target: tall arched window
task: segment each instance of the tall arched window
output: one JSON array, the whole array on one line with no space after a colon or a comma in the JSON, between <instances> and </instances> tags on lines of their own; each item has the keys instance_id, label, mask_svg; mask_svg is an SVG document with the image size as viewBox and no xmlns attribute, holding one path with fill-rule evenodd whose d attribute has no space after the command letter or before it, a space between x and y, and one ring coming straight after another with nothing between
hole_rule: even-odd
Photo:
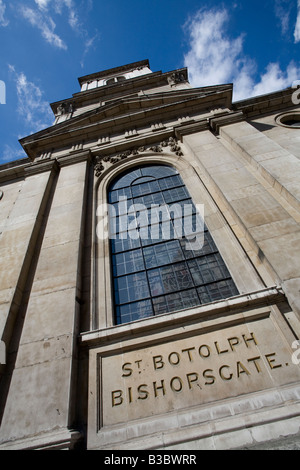
<instances>
[{"instance_id":1,"label":"tall arched window","mask_svg":"<svg viewBox=\"0 0 300 470\"><path fill-rule=\"evenodd\" d=\"M116 325L151 316L189 308L202 304L237 295L238 291L222 258L213 240L196 209L180 176L174 168L162 165L146 165L124 172L109 186L110 228L110 238L112 262L115 315Z\"/></svg>"}]
</instances>

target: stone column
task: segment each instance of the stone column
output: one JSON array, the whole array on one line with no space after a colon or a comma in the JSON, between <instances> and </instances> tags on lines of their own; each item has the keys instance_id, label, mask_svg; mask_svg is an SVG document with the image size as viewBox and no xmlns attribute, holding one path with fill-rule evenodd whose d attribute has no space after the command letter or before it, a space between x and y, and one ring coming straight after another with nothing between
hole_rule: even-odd
<instances>
[{"instance_id":1,"label":"stone column","mask_svg":"<svg viewBox=\"0 0 300 470\"><path fill-rule=\"evenodd\" d=\"M273 187L282 196L294 207L299 211L300 209L300 188L299 184L300 172L300 163L299 159L247 122L243 121L238 123L227 125L220 128L220 135L229 142L231 146L247 159L250 164L254 166Z\"/></svg>"},{"instance_id":2,"label":"stone column","mask_svg":"<svg viewBox=\"0 0 300 470\"><path fill-rule=\"evenodd\" d=\"M300 162L286 151L245 122L229 124L221 128L220 135L227 137L225 142L217 138L208 130L193 134L182 136L183 141L194 154L200 165L206 186L222 211L245 250L252 259L255 265L270 286L270 282L259 266L262 262L271 274L274 283L282 285L292 308L300 315L299 293L300 273L297 261L300 255L299 246L299 215L295 209L297 190L294 179L299 179L298 173ZM290 205L284 195L279 193L278 189L281 184L283 193L285 188L290 190ZM257 162L254 166L248 161L253 159ZM262 179L262 172L268 176ZM240 155L235 152L240 148ZM231 148L226 142L231 142ZM271 160L270 155L275 156Z\"/></svg>"},{"instance_id":3,"label":"stone column","mask_svg":"<svg viewBox=\"0 0 300 470\"><path fill-rule=\"evenodd\" d=\"M65 448L69 448L73 445L74 435L72 428L74 417L74 401L76 386L76 347L78 331L79 304L78 300L80 285L81 250L85 204L85 195L87 172L87 161L82 161L61 167L46 226L30 294L16 360L0 432L0 442L22 440L22 448L50 447L56 448L63 439Z\"/></svg>"},{"instance_id":4,"label":"stone column","mask_svg":"<svg viewBox=\"0 0 300 470\"><path fill-rule=\"evenodd\" d=\"M1 260L0 281L0 338L5 344L8 351L12 333L22 300L36 244L40 231L43 217L56 172L54 161L49 164L38 165L33 168L29 166L22 171L22 175L16 174L14 182L2 185L3 195L0 208L1 212L0 229L0 256Z\"/></svg>"},{"instance_id":5,"label":"stone column","mask_svg":"<svg viewBox=\"0 0 300 470\"><path fill-rule=\"evenodd\" d=\"M273 220L264 220L256 230L256 236L263 256L270 260L277 274L292 307L300 315L299 293L300 289L300 271L297 261L300 255L300 245L299 241L300 233L300 187L299 183L300 175L300 162L298 158L248 123L244 122L224 126L220 130L220 134L230 145L236 151L248 161L265 180L269 189L269 194L273 194L273 199L277 201L278 209L272 211Z\"/></svg>"}]
</instances>

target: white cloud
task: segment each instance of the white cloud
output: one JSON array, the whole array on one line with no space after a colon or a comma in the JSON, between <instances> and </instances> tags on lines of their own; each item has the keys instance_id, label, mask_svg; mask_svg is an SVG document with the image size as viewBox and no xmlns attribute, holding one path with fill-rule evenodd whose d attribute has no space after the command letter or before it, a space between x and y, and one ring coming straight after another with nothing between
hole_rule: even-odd
<instances>
[{"instance_id":1,"label":"white cloud","mask_svg":"<svg viewBox=\"0 0 300 470\"><path fill-rule=\"evenodd\" d=\"M231 41L225 34L225 26L228 20L229 16L226 10L222 10L218 11L214 10L206 11L200 10L193 19L186 24L190 37L190 50L185 57L185 63L188 67L191 80L194 83L201 83L201 86L217 84L226 82L234 69L238 67L239 57L242 51L243 43L243 37L241 36Z\"/></svg>"},{"instance_id":2,"label":"white cloud","mask_svg":"<svg viewBox=\"0 0 300 470\"><path fill-rule=\"evenodd\" d=\"M261 77L260 82L253 86L252 95L259 95L266 94L272 91L280 90L292 85L292 83L298 79L300 75L300 69L291 61L286 70L287 71L282 71L278 63L271 63L267 66L266 71Z\"/></svg>"},{"instance_id":3,"label":"white cloud","mask_svg":"<svg viewBox=\"0 0 300 470\"><path fill-rule=\"evenodd\" d=\"M294 42L296 43L300 42L300 0L295 1L293 0L275 0L275 15L280 21L281 26L282 34L287 34L290 30L290 26L292 9L295 7L295 3L297 3L296 7L297 11L294 29L293 34L294 38Z\"/></svg>"},{"instance_id":4,"label":"white cloud","mask_svg":"<svg viewBox=\"0 0 300 470\"><path fill-rule=\"evenodd\" d=\"M48 43L58 48L67 50L67 47L63 40L54 32L56 26L54 22L51 17L43 15L38 11L25 6L20 9L21 13L26 20L33 26L36 27L40 30L43 37Z\"/></svg>"},{"instance_id":5,"label":"white cloud","mask_svg":"<svg viewBox=\"0 0 300 470\"><path fill-rule=\"evenodd\" d=\"M229 20L229 15L226 9L219 10L214 9L210 10L200 10L193 19L188 21L185 25L190 41L190 49L183 59L189 71L191 85L200 87L210 85L229 83L234 83L234 100L238 100L261 94L268 93L291 86L292 82L300 76L300 69L291 61L286 71L282 71L278 63L271 63L266 68L266 72L256 81L255 77L257 68L256 62L244 54L243 47L244 35L232 39L227 33L227 27Z\"/></svg>"},{"instance_id":6,"label":"white cloud","mask_svg":"<svg viewBox=\"0 0 300 470\"><path fill-rule=\"evenodd\" d=\"M35 0L35 2L40 9L42 10L46 10L51 0Z\"/></svg>"},{"instance_id":7,"label":"white cloud","mask_svg":"<svg viewBox=\"0 0 300 470\"><path fill-rule=\"evenodd\" d=\"M31 25L38 28L46 41L57 48L67 50L67 44L55 32L56 24L50 15L49 17L49 11L52 7L54 13L62 16L64 7L68 9L68 22L70 27L75 31L80 31L80 24L77 12L73 0L34 0L37 7L37 9L33 9L27 6L21 6L21 12L24 18L29 21Z\"/></svg>"},{"instance_id":8,"label":"white cloud","mask_svg":"<svg viewBox=\"0 0 300 470\"><path fill-rule=\"evenodd\" d=\"M18 101L17 111L24 121L26 125L27 132L31 133L36 132L43 128L48 127L53 123L54 118L48 102L44 101L42 90L35 84L29 80L23 72L17 72L14 66L9 65L9 70L16 85L16 89Z\"/></svg>"},{"instance_id":9,"label":"white cloud","mask_svg":"<svg viewBox=\"0 0 300 470\"><path fill-rule=\"evenodd\" d=\"M9 23L7 19L6 21L5 14L6 6L3 1L4 0L0 0L0 26L6 27Z\"/></svg>"},{"instance_id":10,"label":"white cloud","mask_svg":"<svg viewBox=\"0 0 300 470\"><path fill-rule=\"evenodd\" d=\"M79 27L79 22L78 17L75 11L76 10L71 9L69 13L69 18L68 22L72 29L77 30L75 29Z\"/></svg>"},{"instance_id":11,"label":"white cloud","mask_svg":"<svg viewBox=\"0 0 300 470\"><path fill-rule=\"evenodd\" d=\"M275 0L275 5L274 3L275 10L275 14L279 21L280 21L281 29L282 34L286 34L288 32L289 28L290 16L293 4L293 0Z\"/></svg>"},{"instance_id":12,"label":"white cloud","mask_svg":"<svg viewBox=\"0 0 300 470\"><path fill-rule=\"evenodd\" d=\"M68 49L66 42L56 33L56 24L53 19L53 18L57 19L58 24L60 24L67 21L68 25L73 31L77 35L82 38L82 43L84 46L83 58L81 61L81 65L86 55L98 36L98 32L92 37L89 36L89 31L84 27L83 20L84 17L78 8L78 3L73 0L34 0L36 6L35 8L31 8L25 5L21 5L19 10L24 18L33 26L40 30L42 36L48 43L57 48L64 50ZM93 5L93 0L87 0L79 5L82 7L84 3L84 9L85 13L90 11ZM2 1L0 0L0 5Z\"/></svg>"},{"instance_id":13,"label":"white cloud","mask_svg":"<svg viewBox=\"0 0 300 470\"><path fill-rule=\"evenodd\" d=\"M89 38L86 39L85 43L85 47L82 58L80 62L82 69L84 66L84 61L86 56L95 43L99 38L99 34L97 31L96 33L93 37Z\"/></svg>"},{"instance_id":14,"label":"white cloud","mask_svg":"<svg viewBox=\"0 0 300 470\"><path fill-rule=\"evenodd\" d=\"M298 0L297 7L297 16L295 28L294 33L294 37L295 43L296 43L300 42L300 0Z\"/></svg>"},{"instance_id":15,"label":"white cloud","mask_svg":"<svg viewBox=\"0 0 300 470\"><path fill-rule=\"evenodd\" d=\"M79 27L79 22L78 15L76 10L75 5L73 0L35 0L35 2L41 11L46 12L52 6L56 14L63 15L63 8L66 7L68 11L68 22L71 28L75 29Z\"/></svg>"},{"instance_id":16,"label":"white cloud","mask_svg":"<svg viewBox=\"0 0 300 470\"><path fill-rule=\"evenodd\" d=\"M3 163L8 162L22 158L26 158L27 156L23 149L21 148L17 148L15 145L14 147L8 144L5 144L1 159L0 160L0 164Z\"/></svg>"}]
</instances>

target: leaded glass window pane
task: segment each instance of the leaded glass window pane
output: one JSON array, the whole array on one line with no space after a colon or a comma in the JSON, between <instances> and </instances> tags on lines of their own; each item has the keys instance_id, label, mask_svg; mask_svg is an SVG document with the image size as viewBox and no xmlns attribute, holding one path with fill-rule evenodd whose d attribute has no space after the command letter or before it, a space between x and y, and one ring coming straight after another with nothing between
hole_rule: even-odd
<instances>
[{"instance_id":1,"label":"leaded glass window pane","mask_svg":"<svg viewBox=\"0 0 300 470\"><path fill-rule=\"evenodd\" d=\"M120 305L123 304L133 302L150 296L146 274L145 272L141 272L126 276L116 277L114 285L116 294L116 303Z\"/></svg>"},{"instance_id":2,"label":"leaded glass window pane","mask_svg":"<svg viewBox=\"0 0 300 470\"><path fill-rule=\"evenodd\" d=\"M154 298L153 301L154 311L156 315L184 309L193 307L199 305L199 298L196 289L191 289L185 291L159 297Z\"/></svg>"},{"instance_id":3,"label":"leaded glass window pane","mask_svg":"<svg viewBox=\"0 0 300 470\"><path fill-rule=\"evenodd\" d=\"M151 181L150 182L146 182L141 184L136 184L136 181L132 187L132 193L133 197L137 197L137 196L149 194L154 192L159 191L158 181Z\"/></svg>"},{"instance_id":4,"label":"leaded glass window pane","mask_svg":"<svg viewBox=\"0 0 300 470\"><path fill-rule=\"evenodd\" d=\"M174 168L163 165L148 165L128 171L119 176L110 187L108 200L111 205L109 211L110 217L109 221L116 324L125 323L152 316L193 307L236 295L238 292L225 264L201 216L197 211L179 174Z\"/></svg>"}]
</instances>

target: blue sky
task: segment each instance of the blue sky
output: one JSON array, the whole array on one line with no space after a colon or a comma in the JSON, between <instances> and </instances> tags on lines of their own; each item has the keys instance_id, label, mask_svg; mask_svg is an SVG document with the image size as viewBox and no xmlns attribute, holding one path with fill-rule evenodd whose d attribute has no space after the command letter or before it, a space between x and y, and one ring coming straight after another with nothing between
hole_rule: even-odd
<instances>
[{"instance_id":1,"label":"blue sky","mask_svg":"<svg viewBox=\"0 0 300 470\"><path fill-rule=\"evenodd\" d=\"M0 164L25 157L19 139L53 124L53 116L49 103L70 97L79 90L78 77L117 66L149 58L152 71L168 71L187 66L191 84L196 87L225 83L234 83L234 101L282 89L294 84L300 77L300 0L234 0L225 2L205 0L48 0L0 0ZM3 91L3 82L5 86L5 105Z\"/></svg>"}]
</instances>

